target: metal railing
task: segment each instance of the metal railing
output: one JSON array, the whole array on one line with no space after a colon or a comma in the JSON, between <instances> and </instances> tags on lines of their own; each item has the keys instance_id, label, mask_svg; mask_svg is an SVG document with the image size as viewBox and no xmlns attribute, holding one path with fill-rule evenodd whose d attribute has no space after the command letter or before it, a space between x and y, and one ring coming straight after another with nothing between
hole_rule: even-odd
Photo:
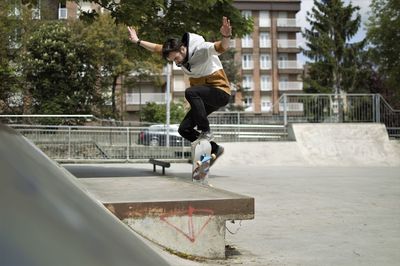
<instances>
[{"instance_id":1,"label":"metal railing","mask_svg":"<svg viewBox=\"0 0 400 266\"><path fill-rule=\"evenodd\" d=\"M141 140L141 136L149 127L108 127L86 126L62 126L40 125L10 125L33 143L52 159L61 162L92 162L96 161L119 162L146 162L150 158L162 159L167 161L180 162L187 162L191 157L191 147L189 143L184 141L181 136L172 136L181 141L171 142L169 146L165 146L165 142L156 142L158 146L152 146L154 142L149 141L146 143ZM257 141L280 140L286 140L286 128L282 125L211 125L217 142Z\"/></svg>"},{"instance_id":2,"label":"metal railing","mask_svg":"<svg viewBox=\"0 0 400 266\"><path fill-rule=\"evenodd\" d=\"M305 122L319 123L334 122L349 123L367 122L384 123L387 129L389 136L393 138L400 138L400 110L394 110L381 95L377 94L296 94L290 93L282 95L279 100L279 111L278 116L283 117L283 124L287 125L288 123Z\"/></svg>"},{"instance_id":3,"label":"metal railing","mask_svg":"<svg viewBox=\"0 0 400 266\"><path fill-rule=\"evenodd\" d=\"M298 24L296 19L284 18L278 18L277 21L277 26L280 27L298 27Z\"/></svg>"},{"instance_id":4,"label":"metal railing","mask_svg":"<svg viewBox=\"0 0 400 266\"><path fill-rule=\"evenodd\" d=\"M296 94L290 93L281 96L276 106L272 106L271 112L256 113L250 112L216 112L208 117L217 142L265 141L274 140L287 140L287 125L291 123L304 122L309 123L362 122L385 123L390 138L400 138L400 110L395 110L378 94L344 94L340 95L328 94ZM12 124L10 125L33 142L50 157L58 161L96 161L141 162L146 161L150 158L157 158L172 161L188 161L191 157L191 146L178 135L173 136L176 140L169 146L150 146L154 145L166 145L165 142L141 141L142 134L148 130L148 126L64 126L42 125ZM79 119L93 119L91 115L79 117ZM17 119L13 115L7 119ZM65 116L71 120L74 116ZM94 121L104 123L98 119ZM2 119L7 118L3 114Z\"/></svg>"},{"instance_id":5,"label":"metal railing","mask_svg":"<svg viewBox=\"0 0 400 266\"><path fill-rule=\"evenodd\" d=\"M315 94L293 93L285 93L279 99L277 104L271 108L270 112L255 113L251 112L216 112L209 116L210 122L214 124L260 125L274 125L278 124L286 126L290 123L296 123L300 122L307 123L328 123L341 122L346 123L351 122L355 123L364 122L383 123L386 127L390 138L400 138L400 110L394 110L380 94Z\"/></svg>"},{"instance_id":6,"label":"metal railing","mask_svg":"<svg viewBox=\"0 0 400 266\"><path fill-rule=\"evenodd\" d=\"M278 68L281 69L303 69L303 66L300 61L292 60L279 60L278 63Z\"/></svg>"},{"instance_id":7,"label":"metal railing","mask_svg":"<svg viewBox=\"0 0 400 266\"><path fill-rule=\"evenodd\" d=\"M302 91L303 89L303 82L291 81L283 81L279 82L279 90L282 91L294 90L295 91Z\"/></svg>"},{"instance_id":8,"label":"metal railing","mask_svg":"<svg viewBox=\"0 0 400 266\"><path fill-rule=\"evenodd\" d=\"M278 48L298 48L299 46L299 44L297 40L283 39L279 39L278 38L277 43Z\"/></svg>"}]
</instances>

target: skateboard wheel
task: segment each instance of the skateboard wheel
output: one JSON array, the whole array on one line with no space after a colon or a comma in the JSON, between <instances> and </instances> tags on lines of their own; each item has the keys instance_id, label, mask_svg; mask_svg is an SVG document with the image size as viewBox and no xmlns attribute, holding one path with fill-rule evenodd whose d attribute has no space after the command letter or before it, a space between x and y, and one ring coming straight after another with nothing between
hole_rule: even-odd
<instances>
[{"instance_id":1,"label":"skateboard wheel","mask_svg":"<svg viewBox=\"0 0 400 266\"><path fill-rule=\"evenodd\" d=\"M201 161L197 161L196 163L199 167L200 165L201 167L202 163Z\"/></svg>"},{"instance_id":2,"label":"skateboard wheel","mask_svg":"<svg viewBox=\"0 0 400 266\"><path fill-rule=\"evenodd\" d=\"M217 156L213 153L214 154L211 154L212 159L215 160Z\"/></svg>"}]
</instances>

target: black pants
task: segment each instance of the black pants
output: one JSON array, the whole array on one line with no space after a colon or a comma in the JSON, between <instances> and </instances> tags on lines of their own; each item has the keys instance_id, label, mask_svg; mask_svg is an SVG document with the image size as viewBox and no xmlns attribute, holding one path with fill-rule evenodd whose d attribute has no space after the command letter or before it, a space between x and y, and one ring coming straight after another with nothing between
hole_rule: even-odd
<instances>
[{"instance_id":1,"label":"black pants","mask_svg":"<svg viewBox=\"0 0 400 266\"><path fill-rule=\"evenodd\" d=\"M199 86L193 86L186 89L185 93L185 97L190 104L191 108L184 118L179 127L179 132L181 136L188 140L192 142L196 140L200 133L196 130L205 131L209 131L210 129L209 122L207 116L213 112L226 105L229 103L230 95L222 90L217 88L201 85ZM197 126L197 130L193 129Z\"/></svg>"}]
</instances>

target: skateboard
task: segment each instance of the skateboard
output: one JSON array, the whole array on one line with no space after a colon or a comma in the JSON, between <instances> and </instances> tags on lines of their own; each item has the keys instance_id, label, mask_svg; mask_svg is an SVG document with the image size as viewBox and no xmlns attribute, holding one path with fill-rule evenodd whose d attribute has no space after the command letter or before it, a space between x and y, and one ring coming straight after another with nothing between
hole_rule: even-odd
<instances>
[{"instance_id":1,"label":"skateboard","mask_svg":"<svg viewBox=\"0 0 400 266\"><path fill-rule=\"evenodd\" d=\"M192 148L193 159L192 160L193 165L192 170L192 182L208 185L209 172L211 160L215 160L216 157L215 154L211 154L211 145L209 141L205 139L201 139L193 143Z\"/></svg>"}]
</instances>

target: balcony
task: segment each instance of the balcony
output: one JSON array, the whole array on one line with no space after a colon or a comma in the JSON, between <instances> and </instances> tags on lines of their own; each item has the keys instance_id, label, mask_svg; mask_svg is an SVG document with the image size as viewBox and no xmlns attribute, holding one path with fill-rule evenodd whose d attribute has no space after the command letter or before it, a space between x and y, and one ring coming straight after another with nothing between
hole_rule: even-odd
<instances>
[{"instance_id":1,"label":"balcony","mask_svg":"<svg viewBox=\"0 0 400 266\"><path fill-rule=\"evenodd\" d=\"M261 91L272 91L272 84L271 82L267 82L265 83L261 82L261 88L260 86Z\"/></svg>"},{"instance_id":2,"label":"balcony","mask_svg":"<svg viewBox=\"0 0 400 266\"><path fill-rule=\"evenodd\" d=\"M241 42L242 48L253 48L253 40L251 39L242 39Z\"/></svg>"},{"instance_id":3,"label":"balcony","mask_svg":"<svg viewBox=\"0 0 400 266\"><path fill-rule=\"evenodd\" d=\"M291 69L302 70L303 68L301 62L297 61L283 60L279 60L281 61L278 61L278 68L281 69Z\"/></svg>"},{"instance_id":4,"label":"balcony","mask_svg":"<svg viewBox=\"0 0 400 266\"><path fill-rule=\"evenodd\" d=\"M260 69L263 70L270 70L272 68L272 64L271 61L264 61L260 60Z\"/></svg>"},{"instance_id":5,"label":"balcony","mask_svg":"<svg viewBox=\"0 0 400 266\"><path fill-rule=\"evenodd\" d=\"M277 44L278 48L298 48L299 46L298 42L296 41L298 40L281 39L279 40L277 40Z\"/></svg>"},{"instance_id":6,"label":"balcony","mask_svg":"<svg viewBox=\"0 0 400 266\"><path fill-rule=\"evenodd\" d=\"M277 21L277 26L280 27L300 27L297 22L296 19L286 18L278 18Z\"/></svg>"},{"instance_id":7,"label":"balcony","mask_svg":"<svg viewBox=\"0 0 400 266\"><path fill-rule=\"evenodd\" d=\"M267 40L260 40L260 45L259 43L260 48L271 48L271 40L269 39L265 39Z\"/></svg>"},{"instance_id":8,"label":"balcony","mask_svg":"<svg viewBox=\"0 0 400 266\"><path fill-rule=\"evenodd\" d=\"M289 82L283 81L285 82L279 82L279 90L282 91L302 91L303 89L303 83L301 82Z\"/></svg>"},{"instance_id":9,"label":"balcony","mask_svg":"<svg viewBox=\"0 0 400 266\"><path fill-rule=\"evenodd\" d=\"M158 104L165 104L165 94L163 93L126 93L126 105L134 105L145 104L150 102L154 102Z\"/></svg>"}]
</instances>

